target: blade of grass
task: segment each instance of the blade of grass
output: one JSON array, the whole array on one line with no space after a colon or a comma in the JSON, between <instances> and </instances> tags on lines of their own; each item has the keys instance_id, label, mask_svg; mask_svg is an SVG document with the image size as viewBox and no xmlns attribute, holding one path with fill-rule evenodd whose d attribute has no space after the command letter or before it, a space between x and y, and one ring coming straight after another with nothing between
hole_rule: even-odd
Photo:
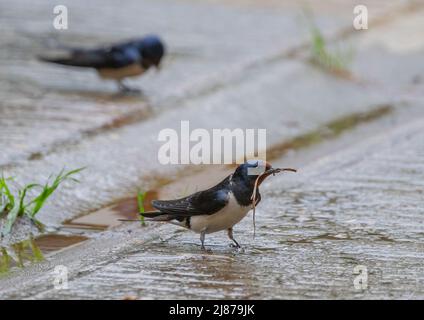
<instances>
[{"instance_id":1,"label":"blade of grass","mask_svg":"<svg viewBox=\"0 0 424 320\"><path fill-rule=\"evenodd\" d=\"M4 210L5 206L6 208L6 204L2 205L0 205L0 216L7 211Z\"/></svg>"},{"instance_id":2,"label":"blade of grass","mask_svg":"<svg viewBox=\"0 0 424 320\"><path fill-rule=\"evenodd\" d=\"M306 21L309 26L309 31L311 35L311 61L317 65L329 71L336 72L340 72L344 73L348 72L349 66L353 58L353 51L347 52L346 50L342 51L337 46L334 50L329 50L325 38L317 25L315 21L314 14L310 8L304 8L304 14Z\"/></svg>"},{"instance_id":3,"label":"blade of grass","mask_svg":"<svg viewBox=\"0 0 424 320\"><path fill-rule=\"evenodd\" d=\"M35 261L40 261L44 260L44 258L43 254L41 250L36 244L34 239L30 239L30 246L33 253L34 259L35 257Z\"/></svg>"},{"instance_id":4,"label":"blade of grass","mask_svg":"<svg viewBox=\"0 0 424 320\"><path fill-rule=\"evenodd\" d=\"M31 221L37 228L40 232L44 232L45 228L45 225L34 217L32 217L28 216Z\"/></svg>"},{"instance_id":5,"label":"blade of grass","mask_svg":"<svg viewBox=\"0 0 424 320\"><path fill-rule=\"evenodd\" d=\"M144 204L144 200L146 196L146 192L143 192L139 191L137 195L137 201L138 205L139 213L144 213L145 211ZM144 216L140 215L140 219L142 227L143 226L145 226L145 221Z\"/></svg>"},{"instance_id":6,"label":"blade of grass","mask_svg":"<svg viewBox=\"0 0 424 320\"><path fill-rule=\"evenodd\" d=\"M2 189L2 195L3 193L6 197L8 201L8 202L5 208L6 210L10 210L14 207L15 203L15 198L13 194L11 192L8 186L6 181L11 179L5 179L3 175L0 179L0 185Z\"/></svg>"},{"instance_id":7,"label":"blade of grass","mask_svg":"<svg viewBox=\"0 0 424 320\"><path fill-rule=\"evenodd\" d=\"M0 216L4 213L6 213L6 208L8 205L8 198L5 194L5 180L3 176L0 179Z\"/></svg>"},{"instance_id":8,"label":"blade of grass","mask_svg":"<svg viewBox=\"0 0 424 320\"><path fill-rule=\"evenodd\" d=\"M19 208L19 216L22 216L25 212L26 206L24 203L25 198L28 190L32 189L36 187L41 187L41 185L37 184L30 184L26 186L21 190L19 192L19 199L20 197L19 203L20 201Z\"/></svg>"},{"instance_id":9,"label":"blade of grass","mask_svg":"<svg viewBox=\"0 0 424 320\"><path fill-rule=\"evenodd\" d=\"M61 170L54 180L51 185L47 182L44 186L40 194L29 203L26 207L33 205L33 207L29 210L27 212L30 218L34 218L34 217L44 205L46 201L53 193L59 186L60 184L66 180L70 180L76 182L80 182L71 176L85 169L83 167L78 169L72 170L64 174L64 169Z\"/></svg>"},{"instance_id":10,"label":"blade of grass","mask_svg":"<svg viewBox=\"0 0 424 320\"><path fill-rule=\"evenodd\" d=\"M11 191L8 185L7 181L12 179L10 178L6 178L2 175L0 178L0 214L7 214L6 220L2 230L3 235L10 233L13 225L18 217L25 215L30 218L33 223L41 230L43 229L44 225L34 217L39 212L44 205L47 199L51 196L61 183L67 180L78 182L78 180L71 176L75 174L85 169L86 168L81 168L65 172L65 168L61 170L52 183L50 183L51 175L48 179L45 185L33 184L29 184L21 188L17 192L18 196L16 197ZM35 188L42 188L41 192L27 204L25 201L28 191Z\"/></svg>"},{"instance_id":11,"label":"blade of grass","mask_svg":"<svg viewBox=\"0 0 424 320\"><path fill-rule=\"evenodd\" d=\"M5 210L8 203L7 204L6 197L1 193L1 189L0 192L0 216L7 211Z\"/></svg>"},{"instance_id":12,"label":"blade of grass","mask_svg":"<svg viewBox=\"0 0 424 320\"><path fill-rule=\"evenodd\" d=\"M11 259L6 249L7 248L1 247L0 250L0 276L2 273L6 273L9 270L10 266Z\"/></svg>"},{"instance_id":13,"label":"blade of grass","mask_svg":"<svg viewBox=\"0 0 424 320\"><path fill-rule=\"evenodd\" d=\"M2 232L3 235L5 235L9 234L12 228L12 227L18 216L20 207L19 206L19 202L17 202L13 205L15 206L10 211L7 216L5 225L4 226Z\"/></svg>"}]
</instances>

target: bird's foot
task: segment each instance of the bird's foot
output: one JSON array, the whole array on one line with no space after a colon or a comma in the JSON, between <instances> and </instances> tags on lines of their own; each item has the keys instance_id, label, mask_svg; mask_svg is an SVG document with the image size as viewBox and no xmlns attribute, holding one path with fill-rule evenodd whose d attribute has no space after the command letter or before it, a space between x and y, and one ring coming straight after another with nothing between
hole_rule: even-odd
<instances>
[{"instance_id":1,"label":"bird's foot","mask_svg":"<svg viewBox=\"0 0 424 320\"><path fill-rule=\"evenodd\" d=\"M142 94L142 90L137 88L133 88L126 85L122 83L119 83L118 85L120 92L121 93L123 94L138 95Z\"/></svg>"},{"instance_id":2,"label":"bird's foot","mask_svg":"<svg viewBox=\"0 0 424 320\"><path fill-rule=\"evenodd\" d=\"M209 248L204 247L206 246L202 246L201 249L203 252L208 253L212 253L212 250Z\"/></svg>"},{"instance_id":3,"label":"bird's foot","mask_svg":"<svg viewBox=\"0 0 424 320\"><path fill-rule=\"evenodd\" d=\"M125 89L121 89L120 91L122 94L129 95L140 95L142 94L142 90L137 88L132 88L126 87Z\"/></svg>"},{"instance_id":4,"label":"bird's foot","mask_svg":"<svg viewBox=\"0 0 424 320\"><path fill-rule=\"evenodd\" d=\"M239 244L231 243L229 246L234 249L234 252L242 253L246 252L245 251L244 247L241 247Z\"/></svg>"}]
</instances>

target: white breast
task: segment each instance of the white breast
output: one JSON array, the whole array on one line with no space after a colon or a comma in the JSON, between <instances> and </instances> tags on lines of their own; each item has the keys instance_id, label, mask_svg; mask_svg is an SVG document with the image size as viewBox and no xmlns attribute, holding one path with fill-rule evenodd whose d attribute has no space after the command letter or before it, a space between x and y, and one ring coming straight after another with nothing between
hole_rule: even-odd
<instances>
[{"instance_id":1,"label":"white breast","mask_svg":"<svg viewBox=\"0 0 424 320\"><path fill-rule=\"evenodd\" d=\"M232 227L243 219L251 208L250 206L240 206L237 202L233 194L230 191L229 203L222 209L216 213L211 215L204 215L192 216L190 221L191 229L192 230L198 233L204 231L207 233L211 233L227 229Z\"/></svg>"}]
</instances>

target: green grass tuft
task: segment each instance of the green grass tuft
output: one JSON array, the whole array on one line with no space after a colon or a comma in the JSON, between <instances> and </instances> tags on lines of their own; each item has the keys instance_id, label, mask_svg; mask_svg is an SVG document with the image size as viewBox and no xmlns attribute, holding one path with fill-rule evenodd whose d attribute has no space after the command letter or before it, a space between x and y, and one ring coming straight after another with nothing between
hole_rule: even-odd
<instances>
[{"instance_id":1,"label":"green grass tuft","mask_svg":"<svg viewBox=\"0 0 424 320\"><path fill-rule=\"evenodd\" d=\"M38 227L42 229L43 225L35 217L45 204L48 199L64 181L69 180L76 182L80 182L71 176L75 175L85 168L80 168L66 172L63 168L58 175L50 182L51 178L50 176L45 185L35 184L29 184L19 189L14 194L11 190L9 186L13 178L5 178L3 175L0 179L0 217L6 214L6 221L1 232L2 235L6 235L10 233L14 224L18 217L26 216ZM39 194L28 201L26 201L28 191L33 189L40 189Z\"/></svg>"},{"instance_id":2,"label":"green grass tuft","mask_svg":"<svg viewBox=\"0 0 424 320\"><path fill-rule=\"evenodd\" d=\"M146 192L142 192L140 190L137 194L137 200L139 213L144 213L145 211L144 205L144 201L146 196ZM144 216L140 215L140 217L141 225L144 226L146 225L145 222Z\"/></svg>"},{"instance_id":3,"label":"green grass tuft","mask_svg":"<svg viewBox=\"0 0 424 320\"><path fill-rule=\"evenodd\" d=\"M331 51L328 48L324 37L317 25L316 24L312 12L304 9L304 13L309 26L309 28L311 39L311 62L317 65L328 71L346 75L349 74L349 66L353 59L353 50L344 50L342 51L339 47Z\"/></svg>"}]
</instances>

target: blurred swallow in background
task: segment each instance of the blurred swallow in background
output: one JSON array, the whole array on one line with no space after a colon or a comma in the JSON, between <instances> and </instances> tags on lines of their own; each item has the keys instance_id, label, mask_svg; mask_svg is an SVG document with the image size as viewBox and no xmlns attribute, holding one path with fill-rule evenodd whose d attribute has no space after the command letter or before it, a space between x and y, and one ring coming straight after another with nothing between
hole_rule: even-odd
<instances>
[{"instance_id":1,"label":"blurred swallow in background","mask_svg":"<svg viewBox=\"0 0 424 320\"><path fill-rule=\"evenodd\" d=\"M174 200L152 200L152 206L158 211L139 213L150 221L158 221L167 222L181 226L200 234L200 237L202 250L205 250L204 243L206 234L227 230L229 239L233 241L233 246L240 248L239 243L233 238L233 226L241 221L247 214L253 208L260 202L261 198L258 187L264 181L266 177L282 171L296 171L295 169L285 168L273 168L269 163L260 160L248 161L238 166L233 174L231 174L215 186L209 189L197 192L186 197ZM256 170L252 173L251 169Z\"/></svg>"},{"instance_id":2,"label":"blurred swallow in background","mask_svg":"<svg viewBox=\"0 0 424 320\"><path fill-rule=\"evenodd\" d=\"M140 90L130 88L124 84L124 79L128 77L134 77L142 74L151 67L155 67L159 69L160 63L165 53L165 47L160 38L154 35L149 35L140 39L136 39L106 47L92 49L76 48L63 48L67 51L65 56L55 57L39 56L40 60L47 62L76 67L93 68L97 71L100 77L104 79L111 79L117 81L120 90L124 92L132 92Z\"/></svg>"}]
</instances>

